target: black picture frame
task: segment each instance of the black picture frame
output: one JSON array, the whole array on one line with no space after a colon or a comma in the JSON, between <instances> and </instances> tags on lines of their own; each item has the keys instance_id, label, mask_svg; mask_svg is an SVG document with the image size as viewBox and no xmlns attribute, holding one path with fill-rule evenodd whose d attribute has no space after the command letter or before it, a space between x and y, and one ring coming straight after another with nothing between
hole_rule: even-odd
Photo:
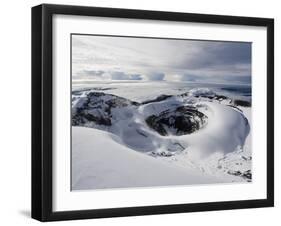
<instances>
[{"instance_id":1,"label":"black picture frame","mask_svg":"<svg viewBox=\"0 0 281 226\"><path fill-rule=\"evenodd\" d=\"M81 219L114 217L159 214L219 210L265 207L269 207L274 206L274 19L230 16L197 14L170 12L137 10L127 9L74 6L43 4L32 8L32 218L42 221L51 221ZM261 26L267 28L267 140L267 199L199 203L191 204L172 204L168 205L102 209L86 210L79 210L56 212L52 210L52 129L52 111L53 109L52 94L52 17L56 14L106 17L117 18L140 19L170 21L236 25Z\"/></svg>"}]
</instances>

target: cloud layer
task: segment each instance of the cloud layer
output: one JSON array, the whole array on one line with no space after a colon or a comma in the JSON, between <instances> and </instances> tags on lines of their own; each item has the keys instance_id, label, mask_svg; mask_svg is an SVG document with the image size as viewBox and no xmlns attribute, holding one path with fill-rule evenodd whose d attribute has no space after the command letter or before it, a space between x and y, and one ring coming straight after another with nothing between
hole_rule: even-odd
<instances>
[{"instance_id":1,"label":"cloud layer","mask_svg":"<svg viewBox=\"0 0 281 226\"><path fill-rule=\"evenodd\" d=\"M190 81L201 82L205 81L212 82L229 82L250 83L251 79L251 43L227 42L162 39L136 38L97 36L72 35L72 65L73 79L108 80L147 80L160 81L164 80L171 81Z\"/></svg>"}]
</instances>

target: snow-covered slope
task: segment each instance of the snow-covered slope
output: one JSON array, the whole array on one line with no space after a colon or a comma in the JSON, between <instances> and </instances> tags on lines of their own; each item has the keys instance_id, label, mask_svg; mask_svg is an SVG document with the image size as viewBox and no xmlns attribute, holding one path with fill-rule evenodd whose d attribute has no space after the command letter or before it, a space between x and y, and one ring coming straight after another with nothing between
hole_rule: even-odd
<instances>
[{"instance_id":1,"label":"snow-covered slope","mask_svg":"<svg viewBox=\"0 0 281 226\"><path fill-rule=\"evenodd\" d=\"M219 178L209 176L197 171L193 170L186 171L186 169L182 167L177 167L167 162L157 160L157 159L147 155L142 154L117 143L111 138L115 136L107 132L94 129L79 127L73 127L72 166L72 189L76 190L87 189L112 188L138 187L143 186L157 186L180 185L215 183L222 182Z\"/></svg>"},{"instance_id":2,"label":"snow-covered slope","mask_svg":"<svg viewBox=\"0 0 281 226\"><path fill-rule=\"evenodd\" d=\"M73 139L93 136L92 141L79 142L80 146L73 142L73 152L81 153L91 148L93 153L87 151L88 161L94 161L95 153L112 147L113 150L128 150L119 153L126 159L127 154L140 157L151 161L170 166L183 170L190 176L191 171L198 179L198 174L216 181L226 182L235 181L251 181L251 138L250 133L251 113L250 102L230 98L226 96L217 94L213 90L205 88L201 89L196 88L186 92L173 95L162 94L157 97L140 102L132 101L126 98L107 93L103 90L98 91L89 89L81 91L74 91L72 103L72 124L75 132L77 126L92 128L86 132L80 128L78 132L73 133ZM73 180L74 189L86 188L148 186L152 186L158 183L163 185L168 184L195 184L202 183L201 181L191 180L180 183L168 178L151 183L147 181L134 182L130 179L126 182L108 181L102 184L94 180L92 176L87 176L83 181L77 179ZM73 170L73 175L81 175L85 178L85 172L81 173L83 165L77 165ZM88 167L90 175L99 169ZM135 167L124 161L122 167ZM73 156L73 166L79 162ZM99 140L105 141L103 146L96 137L103 137ZM122 172L111 170L114 175ZM117 167L121 163L121 159L115 163ZM103 166L108 167L106 161ZM140 179L145 175L139 175Z\"/></svg>"}]
</instances>

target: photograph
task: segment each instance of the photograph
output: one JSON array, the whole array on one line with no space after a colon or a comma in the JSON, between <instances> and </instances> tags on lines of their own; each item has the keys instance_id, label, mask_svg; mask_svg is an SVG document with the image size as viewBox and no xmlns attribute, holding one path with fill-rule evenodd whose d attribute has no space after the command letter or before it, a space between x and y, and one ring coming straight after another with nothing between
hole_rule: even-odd
<instances>
[{"instance_id":1,"label":"photograph","mask_svg":"<svg viewBox=\"0 0 281 226\"><path fill-rule=\"evenodd\" d=\"M71 34L71 128L71 190L117 189L145 187L182 186L191 186L236 183L252 183L252 152L251 137L252 91L251 86L252 42L235 42L219 40L204 40L146 37L113 36L98 34Z\"/></svg>"}]
</instances>

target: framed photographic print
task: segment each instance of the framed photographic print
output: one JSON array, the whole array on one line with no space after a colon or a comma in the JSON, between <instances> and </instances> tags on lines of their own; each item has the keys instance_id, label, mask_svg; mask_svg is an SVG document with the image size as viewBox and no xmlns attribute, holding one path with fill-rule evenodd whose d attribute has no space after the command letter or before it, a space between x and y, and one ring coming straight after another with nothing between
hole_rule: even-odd
<instances>
[{"instance_id":1,"label":"framed photographic print","mask_svg":"<svg viewBox=\"0 0 281 226\"><path fill-rule=\"evenodd\" d=\"M32 217L41 221L48 221L142 215L274 206L274 23L273 19L152 11L43 4L32 8Z\"/></svg>"}]
</instances>

